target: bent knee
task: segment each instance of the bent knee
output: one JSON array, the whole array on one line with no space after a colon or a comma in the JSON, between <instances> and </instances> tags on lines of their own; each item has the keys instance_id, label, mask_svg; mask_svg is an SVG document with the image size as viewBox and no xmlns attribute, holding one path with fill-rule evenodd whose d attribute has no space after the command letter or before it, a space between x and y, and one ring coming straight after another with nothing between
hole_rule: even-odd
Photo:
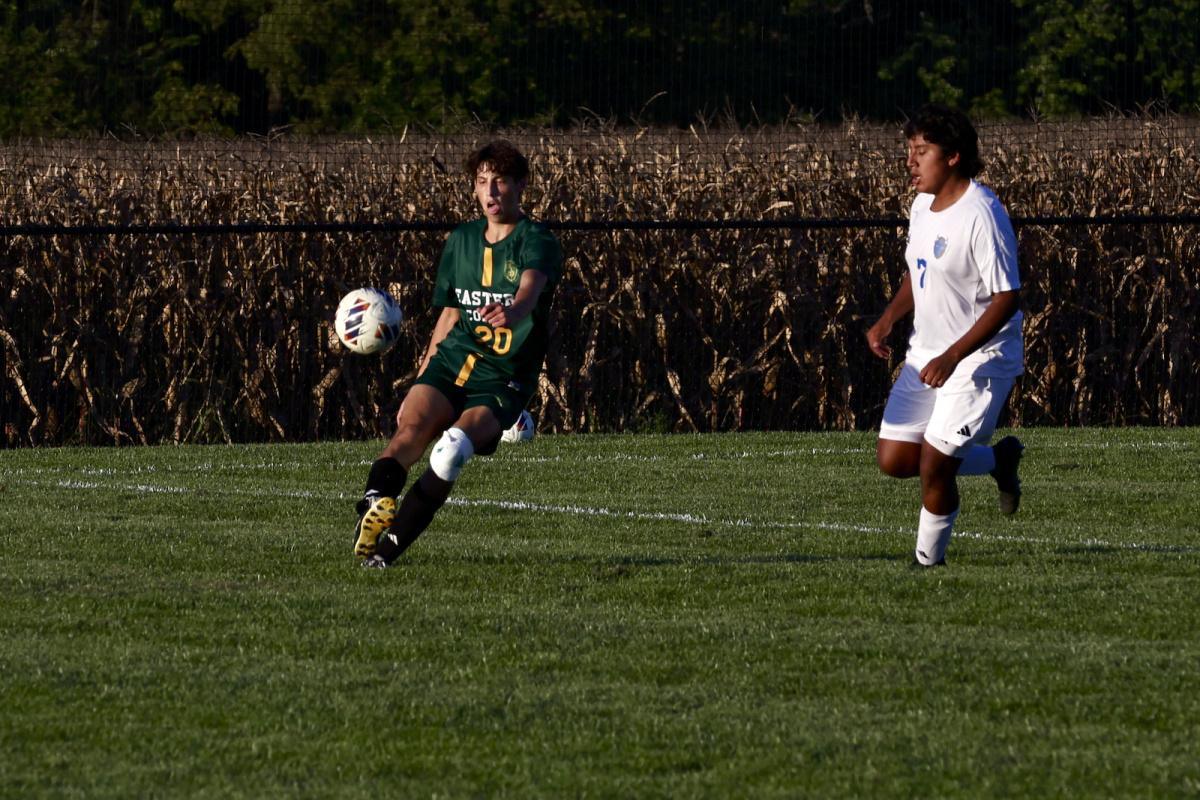
<instances>
[{"instance_id":1,"label":"bent knee","mask_svg":"<svg viewBox=\"0 0 1200 800\"><path fill-rule=\"evenodd\" d=\"M881 471L886 475L897 478L909 478L919 476L920 466L920 447L911 443L886 441L881 440L876 453L876 461Z\"/></svg>"},{"instance_id":2,"label":"bent knee","mask_svg":"<svg viewBox=\"0 0 1200 800\"><path fill-rule=\"evenodd\" d=\"M456 427L452 427L443 433L430 455L429 461L431 470L441 479L448 482L454 482L467 462L474 454L474 448L471 441L464 431Z\"/></svg>"},{"instance_id":3,"label":"bent knee","mask_svg":"<svg viewBox=\"0 0 1200 800\"><path fill-rule=\"evenodd\" d=\"M890 477L899 478L906 478L915 477L918 473L912 469L909 465L900 460L893 458L883 458L877 457L877 463L882 473Z\"/></svg>"}]
</instances>

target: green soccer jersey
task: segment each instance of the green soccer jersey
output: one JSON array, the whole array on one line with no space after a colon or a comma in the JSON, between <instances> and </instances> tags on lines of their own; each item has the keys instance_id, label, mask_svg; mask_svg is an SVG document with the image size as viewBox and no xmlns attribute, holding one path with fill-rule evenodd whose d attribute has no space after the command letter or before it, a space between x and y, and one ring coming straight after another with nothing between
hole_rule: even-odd
<instances>
[{"instance_id":1,"label":"green soccer jersey","mask_svg":"<svg viewBox=\"0 0 1200 800\"><path fill-rule=\"evenodd\" d=\"M548 346L548 324L553 292L561 276L563 255L556 237L542 225L522 217L512 233L499 242L489 244L484 237L487 221L482 219L460 225L449 236L440 260L433 298L434 306L459 308L460 320L438 347L438 353L457 374L457 386L494 380L536 384ZM478 309L492 301L510 305L514 300L522 272L527 269L535 269L545 274L547 281L532 312L511 328L494 328L479 318Z\"/></svg>"}]
</instances>

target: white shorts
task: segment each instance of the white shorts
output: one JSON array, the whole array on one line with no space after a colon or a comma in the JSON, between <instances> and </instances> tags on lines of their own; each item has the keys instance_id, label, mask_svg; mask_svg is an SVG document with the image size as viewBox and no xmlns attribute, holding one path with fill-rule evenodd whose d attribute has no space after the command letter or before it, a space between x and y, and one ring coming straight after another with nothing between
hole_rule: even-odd
<instances>
[{"instance_id":1,"label":"white shorts","mask_svg":"<svg viewBox=\"0 0 1200 800\"><path fill-rule=\"evenodd\" d=\"M879 438L891 440L920 443L923 439L948 456L959 457L975 444L987 444L993 433L1000 415L1015 382L1015 378L995 378L952 375L942 388L931 388L920 380L918 370L906 363L890 393L883 415Z\"/></svg>"}]
</instances>

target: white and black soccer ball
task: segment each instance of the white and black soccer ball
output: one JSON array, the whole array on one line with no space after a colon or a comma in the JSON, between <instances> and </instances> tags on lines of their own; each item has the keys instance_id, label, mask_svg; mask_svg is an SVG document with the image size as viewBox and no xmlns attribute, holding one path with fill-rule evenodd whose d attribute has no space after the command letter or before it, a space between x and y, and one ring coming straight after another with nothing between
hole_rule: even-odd
<instances>
[{"instance_id":1,"label":"white and black soccer ball","mask_svg":"<svg viewBox=\"0 0 1200 800\"><path fill-rule=\"evenodd\" d=\"M532 416L527 410L523 410L518 419L512 426L504 431L501 436L502 442L509 443L517 443L529 440L533 438L535 431L535 424Z\"/></svg>"},{"instance_id":2,"label":"white and black soccer ball","mask_svg":"<svg viewBox=\"0 0 1200 800\"><path fill-rule=\"evenodd\" d=\"M375 288L361 288L350 292L341 299L335 315L335 330L339 341L353 352L364 355L383 353L397 341L403 316L400 307L389 293Z\"/></svg>"}]
</instances>

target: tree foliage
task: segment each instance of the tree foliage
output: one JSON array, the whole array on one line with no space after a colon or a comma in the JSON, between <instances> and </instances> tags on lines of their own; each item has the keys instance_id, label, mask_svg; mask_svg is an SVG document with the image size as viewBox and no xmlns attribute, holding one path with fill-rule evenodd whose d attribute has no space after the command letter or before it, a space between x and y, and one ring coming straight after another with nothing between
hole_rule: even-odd
<instances>
[{"instance_id":1,"label":"tree foliage","mask_svg":"<svg viewBox=\"0 0 1200 800\"><path fill-rule=\"evenodd\" d=\"M168 0L33 0L0 3L0 67L10 79L0 91L0 137L63 135L129 129L150 134L266 132L284 126L307 132L372 132L421 123L444 126L466 121L561 124L588 115L676 125L729 116L739 122L776 121L798 114L835 120L847 114L886 119L928 98L948 102L984 115L1067 115L1156 104L1190 112L1200 103L1200 0L1013 0L873 2L869 0L668 0L656 3L585 0Z\"/></svg>"}]
</instances>

